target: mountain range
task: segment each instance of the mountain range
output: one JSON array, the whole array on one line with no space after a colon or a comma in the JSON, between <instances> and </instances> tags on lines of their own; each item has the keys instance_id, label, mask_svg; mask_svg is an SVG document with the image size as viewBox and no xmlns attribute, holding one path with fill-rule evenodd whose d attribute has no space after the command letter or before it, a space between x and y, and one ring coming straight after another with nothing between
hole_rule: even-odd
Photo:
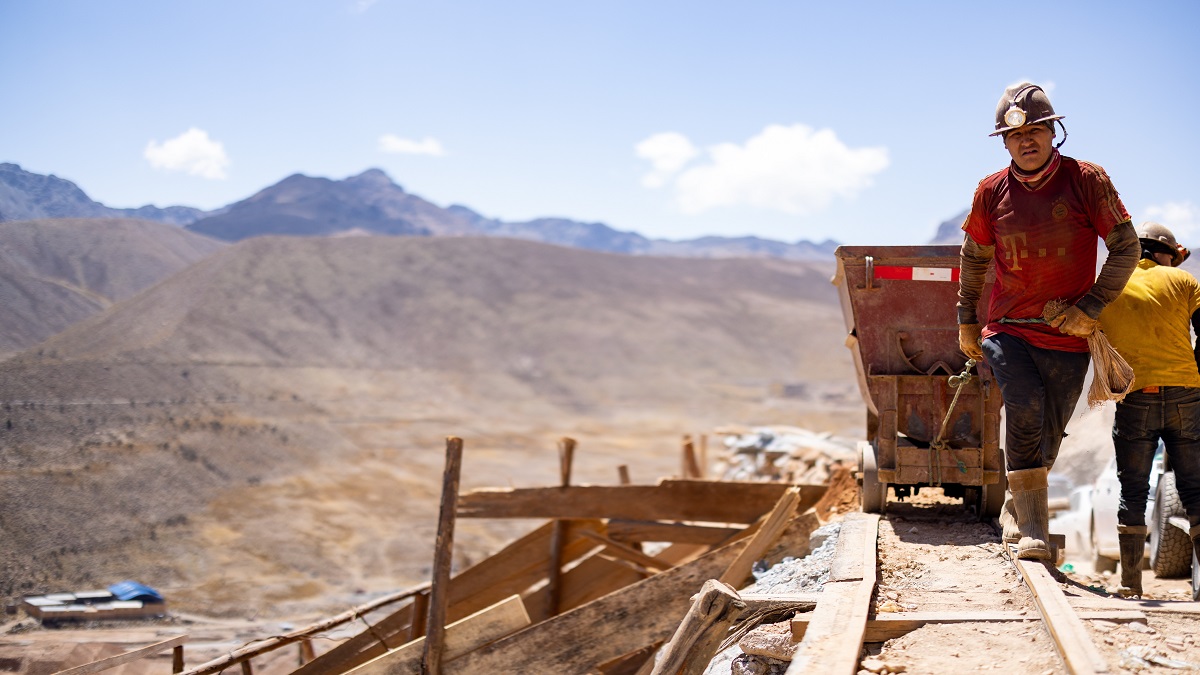
<instances>
[{"instance_id":1,"label":"mountain range","mask_svg":"<svg viewBox=\"0 0 1200 675\"><path fill-rule=\"evenodd\" d=\"M260 236L217 247L201 259L2 362L0 371L0 597L100 585L110 579L136 578L166 592L179 610L228 615L259 606L273 611L338 610L355 603L355 591L383 592L427 580L435 533L442 442L447 434L464 437L463 486L551 484L557 474L555 442L565 434L577 439L576 480L613 484L617 465L626 464L637 482L652 482L678 468L678 434L722 425L785 422L820 429L856 428L862 416L829 263L779 260L662 258L611 254L504 238L407 236L313 237ZM501 545L527 524L475 521L456 527L456 561L462 566ZM191 240L212 241L165 224L143 223ZM34 232L57 220L16 224ZM121 227L122 221L100 221L95 227Z\"/></svg>"},{"instance_id":2,"label":"mountain range","mask_svg":"<svg viewBox=\"0 0 1200 675\"><path fill-rule=\"evenodd\" d=\"M481 236L514 238L607 252L642 255L714 258L739 257L768 257L801 260L831 260L837 241L786 243L754 237L708 237L679 241L648 238L635 232L620 231L602 223L588 223L562 218L542 218L521 222L508 222L485 217L460 204L443 208L405 190L378 168L341 180L295 174L245 199L209 212L179 205L165 208L112 209L89 198L77 185L65 179L26 172L14 163L0 164L0 222L52 218L83 218L112 217L140 218L183 226L188 230L224 241L236 241L255 236L278 234L305 236L347 236L369 234L420 236Z\"/></svg>"}]
</instances>

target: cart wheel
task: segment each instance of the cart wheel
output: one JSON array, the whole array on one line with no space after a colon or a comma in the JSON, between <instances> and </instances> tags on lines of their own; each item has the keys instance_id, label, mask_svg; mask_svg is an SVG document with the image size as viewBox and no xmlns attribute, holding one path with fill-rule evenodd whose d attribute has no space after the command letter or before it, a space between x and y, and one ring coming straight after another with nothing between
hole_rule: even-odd
<instances>
[{"instance_id":1,"label":"cart wheel","mask_svg":"<svg viewBox=\"0 0 1200 675\"><path fill-rule=\"evenodd\" d=\"M859 456L859 464L861 479L862 507L863 513L883 513L886 507L887 484L879 482L874 448L870 443L860 442L858 446Z\"/></svg>"},{"instance_id":2,"label":"cart wheel","mask_svg":"<svg viewBox=\"0 0 1200 675\"><path fill-rule=\"evenodd\" d=\"M1006 472L1002 469L1000 479L997 483L981 486L980 507L977 511L980 521L988 521L999 516L1002 512L1007 486Z\"/></svg>"}]
</instances>

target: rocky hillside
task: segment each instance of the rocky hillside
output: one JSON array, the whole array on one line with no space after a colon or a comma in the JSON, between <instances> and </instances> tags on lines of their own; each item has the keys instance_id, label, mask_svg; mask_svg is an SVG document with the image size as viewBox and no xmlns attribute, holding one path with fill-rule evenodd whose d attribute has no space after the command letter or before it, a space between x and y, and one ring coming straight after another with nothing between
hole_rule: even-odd
<instances>
[{"instance_id":1,"label":"rocky hillside","mask_svg":"<svg viewBox=\"0 0 1200 675\"><path fill-rule=\"evenodd\" d=\"M42 220L0 223L0 304L4 309L4 319L0 324L0 359L33 345L120 300L124 300L225 246L220 242L169 225L142 220L101 218Z\"/></svg>"},{"instance_id":2,"label":"rocky hillside","mask_svg":"<svg viewBox=\"0 0 1200 675\"><path fill-rule=\"evenodd\" d=\"M464 484L546 484L555 476L554 441L564 434L580 440L577 471L580 482L614 481L616 464L628 463L638 481L650 481L678 467L678 434L728 423L786 422L839 431L862 421L829 265L761 260L708 260L622 256L506 239L413 237L306 238L259 237L220 250L164 281L0 364L0 536L9 545L0 549L0 596L133 577L166 590L182 606L221 612L267 603L323 602L340 607L354 588L392 588L424 579L433 540L443 437L452 433L467 438ZM478 522L461 530L464 561L503 542L512 533Z\"/></svg>"}]
</instances>

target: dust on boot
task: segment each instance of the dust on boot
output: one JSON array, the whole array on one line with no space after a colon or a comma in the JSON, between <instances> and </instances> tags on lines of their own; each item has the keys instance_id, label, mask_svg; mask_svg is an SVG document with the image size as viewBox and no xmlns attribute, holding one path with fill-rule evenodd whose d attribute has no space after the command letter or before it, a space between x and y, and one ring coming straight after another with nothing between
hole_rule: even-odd
<instances>
[{"instance_id":1,"label":"dust on boot","mask_svg":"<svg viewBox=\"0 0 1200 675\"><path fill-rule=\"evenodd\" d=\"M1117 525L1120 556L1120 566L1121 580L1117 592L1122 597L1141 597L1143 592L1142 581L1142 564L1144 555L1147 530L1146 526Z\"/></svg>"},{"instance_id":2,"label":"dust on boot","mask_svg":"<svg viewBox=\"0 0 1200 675\"><path fill-rule=\"evenodd\" d=\"M1048 520L1048 483L1046 466L1036 468L1012 471L1008 473L1009 487L1012 492L1021 537L1017 545L1017 559L1040 560L1052 560L1052 552L1049 545Z\"/></svg>"}]
</instances>

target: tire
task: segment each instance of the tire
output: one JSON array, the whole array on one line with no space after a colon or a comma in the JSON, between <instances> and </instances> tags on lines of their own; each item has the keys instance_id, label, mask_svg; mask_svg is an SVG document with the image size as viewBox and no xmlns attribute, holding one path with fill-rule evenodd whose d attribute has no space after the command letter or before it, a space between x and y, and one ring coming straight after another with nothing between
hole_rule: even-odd
<instances>
[{"instance_id":1,"label":"tire","mask_svg":"<svg viewBox=\"0 0 1200 675\"><path fill-rule=\"evenodd\" d=\"M1193 551L1191 580L1192 596L1193 601L1197 601L1200 600L1200 560L1198 560L1194 549Z\"/></svg>"},{"instance_id":2,"label":"tire","mask_svg":"<svg viewBox=\"0 0 1200 675\"><path fill-rule=\"evenodd\" d=\"M879 483L874 446L866 442L860 442L858 445L861 480L861 504L863 513L883 513L887 494L887 484Z\"/></svg>"},{"instance_id":3,"label":"tire","mask_svg":"<svg viewBox=\"0 0 1200 675\"><path fill-rule=\"evenodd\" d=\"M1169 471L1162 474L1159 478L1153 512L1153 522L1150 528L1150 566L1158 578L1180 578L1188 576L1192 568L1193 548L1191 540L1185 532L1170 524L1170 518L1184 515L1184 510L1176 488L1174 471Z\"/></svg>"}]
</instances>

